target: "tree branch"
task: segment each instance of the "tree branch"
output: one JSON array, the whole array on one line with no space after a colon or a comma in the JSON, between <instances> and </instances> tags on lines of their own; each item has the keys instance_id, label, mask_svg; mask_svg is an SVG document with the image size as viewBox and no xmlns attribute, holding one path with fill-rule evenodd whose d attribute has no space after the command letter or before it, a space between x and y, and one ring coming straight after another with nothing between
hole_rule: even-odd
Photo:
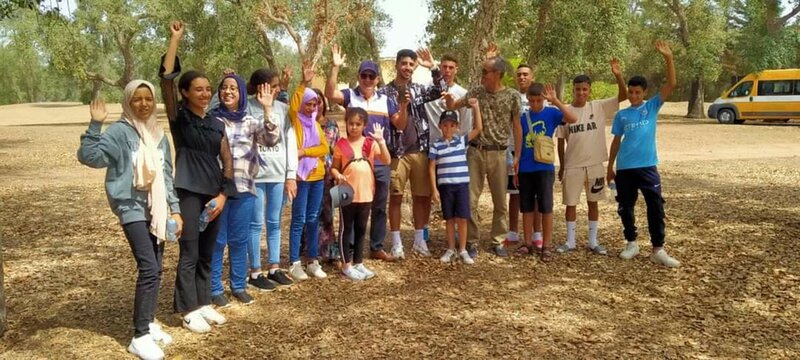
<instances>
[{"instance_id":1,"label":"tree branch","mask_svg":"<svg viewBox=\"0 0 800 360\"><path fill-rule=\"evenodd\" d=\"M787 14L784 16L779 18L778 21L781 26L783 26L796 15L800 14L800 4L799 4L792 10Z\"/></svg>"},{"instance_id":2,"label":"tree branch","mask_svg":"<svg viewBox=\"0 0 800 360\"><path fill-rule=\"evenodd\" d=\"M88 80L95 81L100 81L108 85L113 86L117 86L117 81L112 80L101 74L84 70L84 73Z\"/></svg>"},{"instance_id":3,"label":"tree branch","mask_svg":"<svg viewBox=\"0 0 800 360\"><path fill-rule=\"evenodd\" d=\"M305 50L302 42L302 38L290 23L284 14L274 14L273 7L270 5L268 0L263 0L263 6L258 15L266 16L265 17L282 25L296 44L301 58L305 58ZM261 21L261 16L258 17L259 27L265 28L264 24Z\"/></svg>"}]
</instances>

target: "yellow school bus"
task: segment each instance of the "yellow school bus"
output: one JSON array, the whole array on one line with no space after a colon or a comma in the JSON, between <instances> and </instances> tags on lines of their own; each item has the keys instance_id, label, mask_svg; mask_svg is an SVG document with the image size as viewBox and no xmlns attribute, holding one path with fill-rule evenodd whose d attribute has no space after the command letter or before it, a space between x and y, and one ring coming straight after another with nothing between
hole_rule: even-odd
<instances>
[{"instance_id":1,"label":"yellow school bus","mask_svg":"<svg viewBox=\"0 0 800 360\"><path fill-rule=\"evenodd\" d=\"M790 119L800 119L800 69L783 69L781 70L766 70L756 73L749 74L725 92L711 104L708 110L708 117L717 119L720 124L740 124L747 120L759 119L788 121Z\"/></svg>"}]
</instances>

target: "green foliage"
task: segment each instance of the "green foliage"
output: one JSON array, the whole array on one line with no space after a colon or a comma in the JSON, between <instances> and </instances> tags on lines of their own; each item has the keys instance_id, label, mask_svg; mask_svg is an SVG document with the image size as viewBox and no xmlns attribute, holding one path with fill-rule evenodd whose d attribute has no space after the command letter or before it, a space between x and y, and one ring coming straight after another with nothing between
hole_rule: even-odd
<instances>
[{"instance_id":1,"label":"green foliage","mask_svg":"<svg viewBox=\"0 0 800 360\"><path fill-rule=\"evenodd\" d=\"M619 96L618 95L618 87L616 83L613 83L601 81L593 81L592 86L591 99L605 99ZM572 84L570 80L565 88L564 94L562 100L565 103L571 103L573 100L573 95Z\"/></svg>"}]
</instances>

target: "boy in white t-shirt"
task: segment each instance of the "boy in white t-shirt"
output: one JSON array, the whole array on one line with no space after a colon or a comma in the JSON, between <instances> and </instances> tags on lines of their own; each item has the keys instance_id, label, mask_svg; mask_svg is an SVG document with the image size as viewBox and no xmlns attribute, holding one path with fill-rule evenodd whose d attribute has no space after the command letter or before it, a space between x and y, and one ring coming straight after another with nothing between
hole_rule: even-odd
<instances>
[{"instance_id":1,"label":"boy in white t-shirt","mask_svg":"<svg viewBox=\"0 0 800 360\"><path fill-rule=\"evenodd\" d=\"M607 250L598 243L597 236L599 221L598 201L605 198L605 184L606 168L604 164L608 159L606 140L606 121L613 118L621 102L627 99L627 88L621 73L618 60L615 58L611 60L611 70L619 87L617 97L600 100L590 100L592 80L586 75L579 75L573 79L573 102L568 107L578 119L577 123L559 126L557 133L560 164L558 176L563 185L562 200L566 208L565 214L567 230L566 243L556 249L562 254L576 249L576 207L580 201L581 191L585 189L588 209L588 237L589 249L597 254L607 255Z\"/></svg>"}]
</instances>

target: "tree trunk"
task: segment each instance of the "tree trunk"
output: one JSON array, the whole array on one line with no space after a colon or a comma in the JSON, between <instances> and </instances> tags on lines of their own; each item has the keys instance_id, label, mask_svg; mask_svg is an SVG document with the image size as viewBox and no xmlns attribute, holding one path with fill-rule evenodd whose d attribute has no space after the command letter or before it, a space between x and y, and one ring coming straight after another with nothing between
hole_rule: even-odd
<instances>
[{"instance_id":1,"label":"tree trunk","mask_svg":"<svg viewBox=\"0 0 800 360\"><path fill-rule=\"evenodd\" d=\"M258 40L260 45L262 54L267 63L267 66L269 69L278 70L275 60L274 53L266 30L259 28L260 37L259 35Z\"/></svg>"},{"instance_id":2,"label":"tree trunk","mask_svg":"<svg viewBox=\"0 0 800 360\"><path fill-rule=\"evenodd\" d=\"M92 100L96 99L100 96L100 92L102 88L103 82L98 80L93 80L92 83L92 89L91 98Z\"/></svg>"},{"instance_id":3,"label":"tree trunk","mask_svg":"<svg viewBox=\"0 0 800 360\"><path fill-rule=\"evenodd\" d=\"M532 67L534 77L538 67L539 49L540 44L542 44L548 23L549 15L552 5L552 0L544 0L540 5L537 12L537 22L534 37L530 43L534 45L529 49L527 57L527 64Z\"/></svg>"},{"instance_id":4,"label":"tree trunk","mask_svg":"<svg viewBox=\"0 0 800 360\"><path fill-rule=\"evenodd\" d=\"M556 86L556 94L559 100L563 100L564 99L563 95L566 82L566 78L564 74L560 74L557 81Z\"/></svg>"},{"instance_id":5,"label":"tree trunk","mask_svg":"<svg viewBox=\"0 0 800 360\"><path fill-rule=\"evenodd\" d=\"M505 6L507 0L480 0L477 11L470 41L470 50L466 65L468 77L469 87L474 87L480 83L482 63L484 60L485 51L489 43L494 41L496 32L498 25L501 12Z\"/></svg>"},{"instance_id":6,"label":"tree trunk","mask_svg":"<svg viewBox=\"0 0 800 360\"><path fill-rule=\"evenodd\" d=\"M701 75L692 80L691 87L690 99L688 105L687 113L686 118L705 118L704 103L704 94L703 79Z\"/></svg>"},{"instance_id":7,"label":"tree trunk","mask_svg":"<svg viewBox=\"0 0 800 360\"><path fill-rule=\"evenodd\" d=\"M5 301L4 284L3 258L3 239L0 234L0 336L1 338L6 330L7 322Z\"/></svg>"},{"instance_id":8,"label":"tree trunk","mask_svg":"<svg viewBox=\"0 0 800 360\"><path fill-rule=\"evenodd\" d=\"M373 59L380 59L380 47L378 44L371 26L371 22L365 22L364 24L358 31L370 47L370 53Z\"/></svg>"}]
</instances>

